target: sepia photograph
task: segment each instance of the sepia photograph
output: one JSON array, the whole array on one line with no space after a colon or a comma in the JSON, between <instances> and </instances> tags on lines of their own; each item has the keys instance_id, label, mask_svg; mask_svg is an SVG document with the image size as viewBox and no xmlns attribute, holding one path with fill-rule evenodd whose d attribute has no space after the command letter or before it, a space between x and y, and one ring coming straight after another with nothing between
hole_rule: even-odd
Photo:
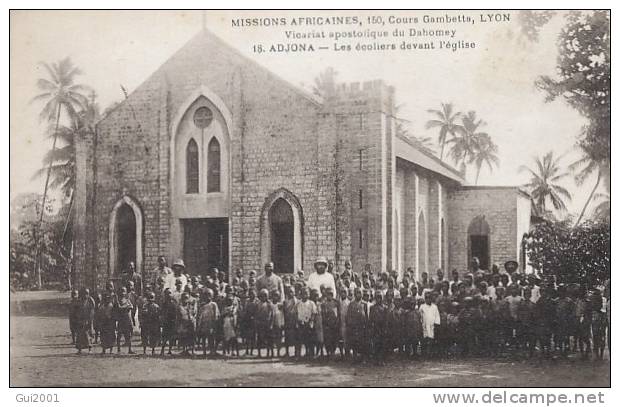
<instances>
[{"instance_id":1,"label":"sepia photograph","mask_svg":"<svg viewBox=\"0 0 620 407\"><path fill-rule=\"evenodd\" d=\"M611 10L10 10L9 15L9 369L9 388L109 387L238 387L611 388L611 217ZM568 403L603 403L602 394L592 390L568 395ZM442 393L434 393L434 404L459 403Z\"/></svg>"}]
</instances>

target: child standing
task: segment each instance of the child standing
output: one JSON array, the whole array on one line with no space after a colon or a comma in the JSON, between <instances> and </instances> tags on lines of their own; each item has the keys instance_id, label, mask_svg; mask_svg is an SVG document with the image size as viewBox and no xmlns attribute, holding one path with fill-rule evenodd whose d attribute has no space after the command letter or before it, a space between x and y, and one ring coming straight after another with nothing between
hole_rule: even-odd
<instances>
[{"instance_id":1,"label":"child standing","mask_svg":"<svg viewBox=\"0 0 620 407\"><path fill-rule=\"evenodd\" d=\"M518 312L519 317L518 334L519 342L524 349L528 351L528 356L531 358L534 352L536 344L536 338L534 324L535 308L536 304L532 300L532 290L528 287L523 290L523 300L520 304Z\"/></svg>"},{"instance_id":2,"label":"child standing","mask_svg":"<svg viewBox=\"0 0 620 407\"><path fill-rule=\"evenodd\" d=\"M272 331L274 322L274 316L272 304L269 299L269 294L267 289L261 289L258 296L259 302L257 306L255 319L258 357L261 358L261 350L263 346L266 348L266 357L273 357Z\"/></svg>"},{"instance_id":3,"label":"child standing","mask_svg":"<svg viewBox=\"0 0 620 407\"><path fill-rule=\"evenodd\" d=\"M161 318L159 305L155 301L156 297L154 292L150 291L145 293L146 301L141 307L139 316L143 350L143 354L146 354L147 347L151 347L151 354L155 354L155 348L159 346L161 337L160 318Z\"/></svg>"},{"instance_id":4,"label":"child standing","mask_svg":"<svg viewBox=\"0 0 620 407\"><path fill-rule=\"evenodd\" d=\"M316 306L316 312L314 316L314 326L313 349L314 355L318 357L324 355L323 350L324 339L323 324L322 315L320 309L320 292L313 288L310 292L310 300L314 302Z\"/></svg>"},{"instance_id":5,"label":"child standing","mask_svg":"<svg viewBox=\"0 0 620 407\"><path fill-rule=\"evenodd\" d=\"M325 291L325 297L321 305L321 310L323 326L324 340L326 351L329 358L333 357L340 338L340 324L339 303L334 297L334 292L331 287L327 287Z\"/></svg>"},{"instance_id":6,"label":"child standing","mask_svg":"<svg viewBox=\"0 0 620 407\"><path fill-rule=\"evenodd\" d=\"M97 312L99 309L103 304L103 298L101 294L102 293L97 293L94 299L95 303L95 314L93 320L93 324L94 338L93 343L97 344L99 340L101 328L99 319L97 317Z\"/></svg>"},{"instance_id":7,"label":"child standing","mask_svg":"<svg viewBox=\"0 0 620 407\"><path fill-rule=\"evenodd\" d=\"M105 296L101 305L97 311L96 318L98 322L98 326L100 327L100 341L102 349L102 354L105 354L108 349L111 354L116 341L116 331L115 308L113 304L113 298L109 296Z\"/></svg>"},{"instance_id":8,"label":"child standing","mask_svg":"<svg viewBox=\"0 0 620 407\"><path fill-rule=\"evenodd\" d=\"M296 305L297 329L298 336L295 351L295 357L301 357L301 343L303 343L305 347L305 355L308 357L313 356L313 338L315 334L314 327L315 315L318 314L316 305L309 297L309 291L307 287L303 287L300 292L301 294L301 299Z\"/></svg>"},{"instance_id":9,"label":"child standing","mask_svg":"<svg viewBox=\"0 0 620 407\"><path fill-rule=\"evenodd\" d=\"M203 292L204 297L202 306L200 308L197 319L197 334L203 349L203 355L206 356L207 348L208 347L210 355L214 356L217 354L216 349L216 334L217 326L220 316L218 305L213 300L213 292L210 288L206 288Z\"/></svg>"},{"instance_id":10,"label":"child standing","mask_svg":"<svg viewBox=\"0 0 620 407\"><path fill-rule=\"evenodd\" d=\"M589 357L591 350L591 345L590 341L591 337L592 321L592 313L591 304L586 295L587 293L584 285L579 286L579 293L575 305L575 311L577 327L576 338L579 344L579 349L582 357Z\"/></svg>"},{"instance_id":11,"label":"child standing","mask_svg":"<svg viewBox=\"0 0 620 407\"><path fill-rule=\"evenodd\" d=\"M272 302L274 317L274 322L272 331L273 335L272 342L276 349L278 358L280 355L280 350L282 346L282 342L284 331L285 321L284 316L283 305L281 301L280 294L276 289L272 293Z\"/></svg>"},{"instance_id":12,"label":"child standing","mask_svg":"<svg viewBox=\"0 0 620 407\"><path fill-rule=\"evenodd\" d=\"M368 328L369 308L367 303L362 298L362 291L359 287L354 290L354 300L349 304L346 316L346 330L347 340L352 351L364 358L367 356L369 348L368 339Z\"/></svg>"},{"instance_id":13,"label":"child standing","mask_svg":"<svg viewBox=\"0 0 620 407\"><path fill-rule=\"evenodd\" d=\"M178 345L183 348L181 354L184 355L194 354L194 343L195 327L194 325L195 321L192 310L192 306L189 300L190 296L186 291L181 296L180 302L177 307L176 322L176 330L178 342Z\"/></svg>"},{"instance_id":14,"label":"child standing","mask_svg":"<svg viewBox=\"0 0 620 407\"><path fill-rule=\"evenodd\" d=\"M222 312L222 325L224 344L224 353L232 355L234 351L236 356L239 356L239 350L237 332L237 320L238 322L237 313L237 306L232 293L229 293L226 298L225 302L225 306Z\"/></svg>"},{"instance_id":15,"label":"child standing","mask_svg":"<svg viewBox=\"0 0 620 407\"><path fill-rule=\"evenodd\" d=\"M128 291L126 287L121 287L121 291L117 307L118 324L117 347L117 353L121 353L121 338L124 338L125 343L128 347L128 354L134 354L131 344L133 329L132 317L131 316L134 306L128 296Z\"/></svg>"},{"instance_id":16,"label":"child standing","mask_svg":"<svg viewBox=\"0 0 620 407\"><path fill-rule=\"evenodd\" d=\"M176 339L176 309L177 305L172 296L172 292L169 288L165 288L163 295L163 298L161 306L161 316L162 338L162 342L161 355L164 355L165 346L168 344L168 355L172 355L171 351Z\"/></svg>"},{"instance_id":17,"label":"child standing","mask_svg":"<svg viewBox=\"0 0 620 407\"><path fill-rule=\"evenodd\" d=\"M346 316L348 311L348 307L350 303L350 299L348 297L348 291L345 287L340 290L339 310L340 330L340 339L339 344L341 356L344 358L348 355L349 351L347 337Z\"/></svg>"},{"instance_id":18,"label":"child standing","mask_svg":"<svg viewBox=\"0 0 620 407\"><path fill-rule=\"evenodd\" d=\"M253 351L256 344L256 315L258 307L258 301L256 297L256 290L251 285L248 294L248 298L243 312L242 327L242 335L246 344L246 349L245 354L253 355Z\"/></svg>"},{"instance_id":19,"label":"child standing","mask_svg":"<svg viewBox=\"0 0 620 407\"><path fill-rule=\"evenodd\" d=\"M570 349L570 334L572 330L572 324L575 313L574 304L571 298L567 296L567 290L565 285L560 285L558 288L558 297L556 309L557 320L556 331L556 347L558 346L563 356L567 356L568 352Z\"/></svg>"},{"instance_id":20,"label":"child standing","mask_svg":"<svg viewBox=\"0 0 620 407\"><path fill-rule=\"evenodd\" d=\"M290 286L285 286L285 299L283 305L285 338L286 356L290 357L289 349L292 345L294 348L297 346L298 338L296 327L297 324L296 307L298 301L294 294L294 289Z\"/></svg>"},{"instance_id":21,"label":"child standing","mask_svg":"<svg viewBox=\"0 0 620 407\"><path fill-rule=\"evenodd\" d=\"M406 352L412 357L416 357L421 331L421 324L420 315L417 309L416 303L414 297L408 297L405 301L405 312L403 317L404 323L404 335Z\"/></svg>"},{"instance_id":22,"label":"child standing","mask_svg":"<svg viewBox=\"0 0 620 407\"><path fill-rule=\"evenodd\" d=\"M387 345L386 340L389 336L387 331L388 325L387 321L388 317L388 309L383 302L383 295L381 291L377 290L374 296L375 300L375 304L371 307L369 317L369 322L371 334L372 351L376 364L384 364L387 351Z\"/></svg>"},{"instance_id":23,"label":"child standing","mask_svg":"<svg viewBox=\"0 0 620 407\"><path fill-rule=\"evenodd\" d=\"M75 345L77 337L79 321L80 302L78 296L78 290L72 290L71 295L71 301L69 307L69 324L72 341L72 344Z\"/></svg>"},{"instance_id":24,"label":"child standing","mask_svg":"<svg viewBox=\"0 0 620 407\"><path fill-rule=\"evenodd\" d=\"M605 330L607 322L605 312L603 312L603 298L599 289L594 289L591 298L592 314L592 334L594 353L597 359L602 359L603 357L605 346Z\"/></svg>"},{"instance_id":25,"label":"child standing","mask_svg":"<svg viewBox=\"0 0 620 407\"><path fill-rule=\"evenodd\" d=\"M440 325L440 315L437 306L432 301L430 293L425 294L425 303L422 304L419 309L422 323L422 353L427 356L433 353L435 337L435 327Z\"/></svg>"},{"instance_id":26,"label":"child standing","mask_svg":"<svg viewBox=\"0 0 620 407\"><path fill-rule=\"evenodd\" d=\"M76 346L78 350L78 354L81 354L82 350L88 348L89 352L91 351L91 346L90 342L91 338L91 334L92 320L94 312L94 302L85 288L80 292L79 299L79 306L77 318L77 329Z\"/></svg>"}]
</instances>

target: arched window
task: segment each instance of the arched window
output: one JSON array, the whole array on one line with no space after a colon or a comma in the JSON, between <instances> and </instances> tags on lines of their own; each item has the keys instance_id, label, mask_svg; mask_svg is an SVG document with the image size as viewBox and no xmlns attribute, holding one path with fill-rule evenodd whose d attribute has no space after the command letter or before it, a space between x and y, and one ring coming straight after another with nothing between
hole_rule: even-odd
<instances>
[{"instance_id":1,"label":"arched window","mask_svg":"<svg viewBox=\"0 0 620 407\"><path fill-rule=\"evenodd\" d=\"M217 139L214 136L208 144L208 155L207 160L208 164L207 185L207 192L219 192L220 190L220 145Z\"/></svg>"},{"instance_id":2,"label":"arched window","mask_svg":"<svg viewBox=\"0 0 620 407\"><path fill-rule=\"evenodd\" d=\"M190 194L194 194L199 192L199 158L198 147L196 141L192 138L188 143L186 150L186 193Z\"/></svg>"}]
</instances>

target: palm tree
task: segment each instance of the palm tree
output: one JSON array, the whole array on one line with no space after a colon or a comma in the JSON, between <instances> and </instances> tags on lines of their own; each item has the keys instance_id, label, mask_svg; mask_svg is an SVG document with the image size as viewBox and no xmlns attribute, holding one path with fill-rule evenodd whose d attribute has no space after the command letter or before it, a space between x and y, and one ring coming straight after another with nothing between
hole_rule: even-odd
<instances>
[{"instance_id":1,"label":"palm tree","mask_svg":"<svg viewBox=\"0 0 620 407\"><path fill-rule=\"evenodd\" d=\"M582 148L582 156L576 161L569 166L570 170L576 173L574 178L577 186L582 186L586 180L590 178L594 174L596 174L596 182L590 193L588 198L584 205L576 222L575 225L578 225L582 219L588 206L595 195L601 181L609 176L609 163L605 160L596 160L586 150Z\"/></svg>"},{"instance_id":2,"label":"palm tree","mask_svg":"<svg viewBox=\"0 0 620 407\"><path fill-rule=\"evenodd\" d=\"M55 154L61 115L63 108L68 116L72 118L80 108L84 106L87 100L83 93L87 88L82 85L75 84L75 78L82 73L78 68L74 66L71 60L68 57L50 65L46 63L39 63L47 72L49 78L42 78L38 79L37 84L40 93L33 98L31 102L37 102L42 101L44 104L40 114L41 119L51 122L55 121L51 154ZM50 178L52 171L52 161L49 162L42 200L46 201ZM39 288L41 285L41 276L37 253L35 261L38 282ZM44 211L41 211L39 220L38 235L40 234L43 218Z\"/></svg>"},{"instance_id":3,"label":"palm tree","mask_svg":"<svg viewBox=\"0 0 620 407\"><path fill-rule=\"evenodd\" d=\"M570 200L573 198L567 189L556 183L569 176L568 172L561 169L559 162L562 157L554 158L553 152L548 152L543 158L535 157L536 171L523 165L519 168L519 172L525 171L530 173L531 177L530 181L523 186L529 189L533 200L538 209L543 213L547 213L547 207L546 203L548 199L556 210L566 210L566 205L563 199Z\"/></svg>"},{"instance_id":4,"label":"palm tree","mask_svg":"<svg viewBox=\"0 0 620 407\"><path fill-rule=\"evenodd\" d=\"M441 110L429 109L428 112L435 115L438 119L432 119L426 122L426 129L429 129L439 127L439 132L438 143L441 147L440 154L440 159L443 159L444 149L447 142L447 135L449 134L454 137L456 132L461 126L455 122L461 116L461 112L453 112L453 103L441 103Z\"/></svg>"},{"instance_id":5,"label":"palm tree","mask_svg":"<svg viewBox=\"0 0 620 407\"><path fill-rule=\"evenodd\" d=\"M466 115L461 117L462 125L457 127L453 138L446 143L451 144L449 153L456 165L459 165L464 175L467 164L474 162L478 145L478 140L488 137L488 133L478 132L478 129L486 124L484 121L477 119L475 111L469 111Z\"/></svg>"},{"instance_id":6,"label":"palm tree","mask_svg":"<svg viewBox=\"0 0 620 407\"><path fill-rule=\"evenodd\" d=\"M593 200L598 200L603 199L594 209L593 214L594 218L600 221L608 222L610 221L611 211L610 195L609 192L601 193L594 194Z\"/></svg>"},{"instance_id":7,"label":"palm tree","mask_svg":"<svg viewBox=\"0 0 620 407\"><path fill-rule=\"evenodd\" d=\"M497 146L486 133L480 133L480 136L475 139L475 150L474 155L471 159L471 162L475 164L476 170L475 184L477 185L480 172L483 164L486 164L490 171L493 172L493 166L498 167L499 165L499 159L497 155L498 150Z\"/></svg>"}]
</instances>

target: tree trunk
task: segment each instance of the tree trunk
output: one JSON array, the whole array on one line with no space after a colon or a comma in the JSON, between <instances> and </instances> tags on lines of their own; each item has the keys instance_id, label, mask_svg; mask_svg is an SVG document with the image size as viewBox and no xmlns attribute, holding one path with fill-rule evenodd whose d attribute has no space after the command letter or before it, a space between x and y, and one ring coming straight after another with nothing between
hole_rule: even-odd
<instances>
[{"instance_id":1,"label":"tree trunk","mask_svg":"<svg viewBox=\"0 0 620 407\"><path fill-rule=\"evenodd\" d=\"M576 227L579 224L583 217L587 207L592 199L594 194L600 183L601 177L601 172L599 169L597 180L581 212L575 224Z\"/></svg>"},{"instance_id":2,"label":"tree trunk","mask_svg":"<svg viewBox=\"0 0 620 407\"><path fill-rule=\"evenodd\" d=\"M444 151L445 145L446 144L445 141L444 141L441 146L440 159L441 160L443 160Z\"/></svg>"},{"instance_id":3,"label":"tree trunk","mask_svg":"<svg viewBox=\"0 0 620 407\"><path fill-rule=\"evenodd\" d=\"M62 237L61 241L64 246L64 240L68 229L69 223L71 220L73 204L74 204L74 190L72 190L71 193L70 202L66 220L65 221L65 225L64 225Z\"/></svg>"},{"instance_id":4,"label":"tree trunk","mask_svg":"<svg viewBox=\"0 0 620 407\"><path fill-rule=\"evenodd\" d=\"M475 185L479 184L478 183L478 180L481 169L481 166L477 168L477 170L475 180Z\"/></svg>"},{"instance_id":5,"label":"tree trunk","mask_svg":"<svg viewBox=\"0 0 620 407\"><path fill-rule=\"evenodd\" d=\"M38 288L41 289L42 282L41 273L41 263L40 259L41 249L40 245L41 241L42 231L41 231L45 207L46 200L53 161L54 160L50 160L48 167L42 200L42 204L39 221L37 237L36 248L35 264L37 279ZM57 141L58 133L59 122L61 110L61 106L59 103L57 113L52 150L52 157L55 150Z\"/></svg>"}]
</instances>

